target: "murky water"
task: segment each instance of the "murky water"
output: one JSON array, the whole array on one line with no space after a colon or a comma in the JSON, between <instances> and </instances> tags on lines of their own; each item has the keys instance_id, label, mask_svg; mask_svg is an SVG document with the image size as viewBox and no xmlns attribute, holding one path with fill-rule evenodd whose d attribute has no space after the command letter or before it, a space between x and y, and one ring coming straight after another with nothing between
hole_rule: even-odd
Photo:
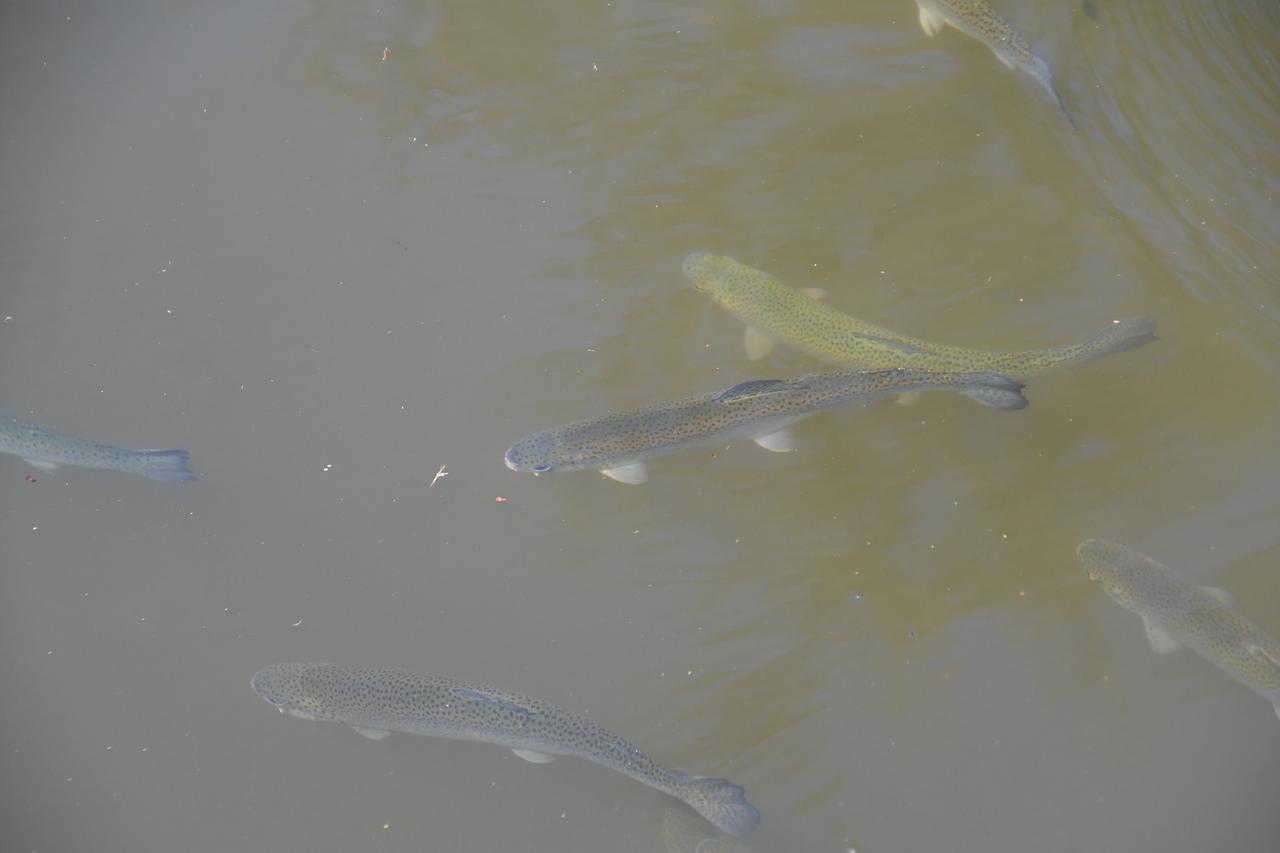
<instances>
[{"instance_id":1,"label":"murky water","mask_svg":"<svg viewBox=\"0 0 1280 853\"><path fill-rule=\"evenodd\" d=\"M955 29L927 39L911 2L398 2L387 4L38 3L0 17L0 410L103 442L189 449L202 480L185 488L73 467L49 475L0 456L1 825L12 850L642 850L678 834L650 791L609 770L569 759L539 768L494 747L398 735L374 744L340 727L278 717L248 687L254 670L287 659L398 667L503 685L588 714L670 764L740 782L764 815L755 850L1275 850L1280 726L1265 702L1192 654L1152 655L1139 623L1083 577L1073 550L1084 537L1119 538L1200 581L1229 588L1251 621L1280 633L1279 529L1280 253L1280 8L1273 3L1093 3L996 3L1049 63L1079 127L1074 132L1044 93ZM913 335L966 346L1021 348L1074 342L1122 314L1157 318L1160 342L1032 382L1025 412L993 412L951 395L806 421L795 454L770 455L746 441L655 461L648 484L628 487L587 472L535 478L506 471L501 452L519 436L566 421L817 366L791 351L749 364L738 324L684 282L679 260L697 248L728 254L797 286L822 286L839 309Z\"/></svg>"}]
</instances>

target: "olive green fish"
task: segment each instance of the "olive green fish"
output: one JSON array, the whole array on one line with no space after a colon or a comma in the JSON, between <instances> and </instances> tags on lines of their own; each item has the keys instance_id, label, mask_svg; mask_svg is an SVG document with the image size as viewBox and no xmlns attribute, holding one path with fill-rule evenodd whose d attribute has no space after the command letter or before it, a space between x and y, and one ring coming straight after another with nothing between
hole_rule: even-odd
<instances>
[{"instance_id":1,"label":"olive green fish","mask_svg":"<svg viewBox=\"0 0 1280 853\"><path fill-rule=\"evenodd\" d=\"M116 447L86 440L37 424L0 414L0 452L17 455L29 464L44 471L53 472L63 465L115 470L137 475L164 482L181 483L196 479L196 475L186 468L189 456L186 450L139 450Z\"/></svg>"},{"instance_id":2,"label":"olive green fish","mask_svg":"<svg viewBox=\"0 0 1280 853\"><path fill-rule=\"evenodd\" d=\"M1150 644L1157 653L1165 654L1186 646L1271 702L1280 717L1280 643L1243 618L1232 608L1229 594L1217 588L1195 585L1157 561L1125 545L1111 541L1092 539L1080 543L1076 553L1089 578L1099 582L1109 597L1142 618Z\"/></svg>"},{"instance_id":3,"label":"olive green fish","mask_svg":"<svg viewBox=\"0 0 1280 853\"><path fill-rule=\"evenodd\" d=\"M706 442L746 436L768 450L787 453L796 447L790 426L817 411L851 403L867 404L900 394L928 390L954 390L996 409L1018 409L1026 406L1021 383L994 373L948 373L903 369L847 371L807 375L792 379L751 380L723 390L636 410L573 423L533 434L519 441L507 450L504 459L508 469L538 474L554 470L595 469L620 482L634 484L647 480L645 459L682 450Z\"/></svg>"},{"instance_id":4,"label":"olive green fish","mask_svg":"<svg viewBox=\"0 0 1280 853\"><path fill-rule=\"evenodd\" d=\"M1033 52L1027 41L983 0L918 0L920 26L928 36L933 37L949 25L987 46L1007 68L1024 71L1052 96L1068 122L1074 128L1075 122L1057 89L1047 63Z\"/></svg>"},{"instance_id":5,"label":"olive green fish","mask_svg":"<svg viewBox=\"0 0 1280 853\"><path fill-rule=\"evenodd\" d=\"M1077 364L1141 345L1155 339L1155 323L1148 318L1134 317L1114 320L1106 331L1084 342L1055 348L1015 351L981 350L940 344L908 336L862 321L789 287L767 273L727 257L699 252L688 255L681 267L694 286L747 325L745 344L749 358L764 357L773 339L782 340L825 362L870 368L901 367L943 371L993 371L1022 379L1053 368Z\"/></svg>"},{"instance_id":6,"label":"olive green fish","mask_svg":"<svg viewBox=\"0 0 1280 853\"><path fill-rule=\"evenodd\" d=\"M722 830L737 835L751 833L759 822L759 813L745 798L743 788L724 779L690 775L660 764L626 740L581 715L521 694L445 677L422 675L397 669L359 669L323 663L287 663L268 666L254 675L250 683L256 693L283 713L310 720L333 721L350 725L360 734L378 741L393 731L502 745L520 757L539 764L550 761L554 755L569 755L592 761L679 799Z\"/></svg>"}]
</instances>

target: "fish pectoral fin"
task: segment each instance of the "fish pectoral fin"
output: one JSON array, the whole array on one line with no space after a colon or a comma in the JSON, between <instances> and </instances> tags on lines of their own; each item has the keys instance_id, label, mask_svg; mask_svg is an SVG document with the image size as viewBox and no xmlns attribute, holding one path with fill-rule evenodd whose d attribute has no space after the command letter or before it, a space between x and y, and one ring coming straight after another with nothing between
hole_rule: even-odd
<instances>
[{"instance_id":1,"label":"fish pectoral fin","mask_svg":"<svg viewBox=\"0 0 1280 853\"><path fill-rule=\"evenodd\" d=\"M824 299L828 296L828 291L819 287L803 287L799 289L803 295L812 300L817 301Z\"/></svg>"},{"instance_id":2,"label":"fish pectoral fin","mask_svg":"<svg viewBox=\"0 0 1280 853\"><path fill-rule=\"evenodd\" d=\"M794 451L796 447L794 433L789 426L769 433L754 437L753 441L760 446L768 450L781 453Z\"/></svg>"},{"instance_id":3,"label":"fish pectoral fin","mask_svg":"<svg viewBox=\"0 0 1280 853\"><path fill-rule=\"evenodd\" d=\"M922 397L922 392L916 391L909 391L897 395L896 402L901 405L909 407L918 404Z\"/></svg>"},{"instance_id":4,"label":"fish pectoral fin","mask_svg":"<svg viewBox=\"0 0 1280 853\"><path fill-rule=\"evenodd\" d=\"M1205 585L1201 587L1203 591L1222 604L1230 606L1233 602L1233 598L1231 594L1225 590L1217 587Z\"/></svg>"},{"instance_id":5,"label":"fish pectoral fin","mask_svg":"<svg viewBox=\"0 0 1280 853\"><path fill-rule=\"evenodd\" d=\"M1158 654L1167 654L1179 649L1182 645L1175 639L1148 619L1144 618L1144 624L1148 640L1153 650Z\"/></svg>"},{"instance_id":6,"label":"fish pectoral fin","mask_svg":"<svg viewBox=\"0 0 1280 853\"><path fill-rule=\"evenodd\" d=\"M936 36L945 26L945 21L939 16L920 5L919 10L919 21L922 28L926 35L930 37Z\"/></svg>"},{"instance_id":7,"label":"fish pectoral fin","mask_svg":"<svg viewBox=\"0 0 1280 853\"><path fill-rule=\"evenodd\" d=\"M390 734L390 731L358 726L353 726L353 729L362 736L371 740L378 741L383 739Z\"/></svg>"},{"instance_id":8,"label":"fish pectoral fin","mask_svg":"<svg viewBox=\"0 0 1280 853\"><path fill-rule=\"evenodd\" d=\"M554 760L554 756L531 750L513 748L512 752L517 756L524 760L538 764L548 763Z\"/></svg>"},{"instance_id":9,"label":"fish pectoral fin","mask_svg":"<svg viewBox=\"0 0 1280 853\"><path fill-rule=\"evenodd\" d=\"M774 347L774 343L770 336L749 325L744 331L743 344L745 353L749 360L761 360L770 354Z\"/></svg>"},{"instance_id":10,"label":"fish pectoral fin","mask_svg":"<svg viewBox=\"0 0 1280 853\"><path fill-rule=\"evenodd\" d=\"M631 462L610 468L601 469L601 473L614 480L626 484L640 484L646 482L648 478L647 467L643 462Z\"/></svg>"},{"instance_id":11,"label":"fish pectoral fin","mask_svg":"<svg viewBox=\"0 0 1280 853\"><path fill-rule=\"evenodd\" d=\"M31 466L47 473L51 473L57 471L60 467L58 463L42 460L29 459L24 457L24 461Z\"/></svg>"}]
</instances>

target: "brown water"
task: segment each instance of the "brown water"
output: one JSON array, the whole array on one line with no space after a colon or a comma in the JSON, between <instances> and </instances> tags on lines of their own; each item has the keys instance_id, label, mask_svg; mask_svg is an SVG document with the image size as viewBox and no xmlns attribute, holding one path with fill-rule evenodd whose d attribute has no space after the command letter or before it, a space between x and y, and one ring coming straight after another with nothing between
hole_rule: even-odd
<instances>
[{"instance_id":1,"label":"brown water","mask_svg":"<svg viewBox=\"0 0 1280 853\"><path fill-rule=\"evenodd\" d=\"M1073 132L1042 92L954 29L926 39L912 2L707 2L165 3L42 3L0 14L0 409L116 445L188 447L202 481L183 489L83 468L47 475L0 456L0 820L8 849L130 851L318 850L662 850L662 809L647 789L583 761L531 766L494 747L399 736L373 744L338 726L278 717L248 689L255 669L283 659L399 667L498 684L586 712L672 764L740 781L764 814L757 851L1272 851L1280 834L1280 723L1262 700L1191 654L1153 656L1136 618L1110 602L1077 568L1073 547L1086 536L1119 538L1198 579L1232 589L1249 619L1280 633L1280 394L1280 94L1280 7L1273 3L1106 3L995 3L1051 64L1080 129ZM1116 315L1149 314L1160 322L1160 342L1033 383L1026 412L995 413L949 395L806 422L797 454L773 455L744 442L656 461L649 484L630 488L589 473L533 478L505 470L501 452L523 434L579 417L815 367L794 352L747 364L739 326L684 283L678 262L695 248L729 254L796 285L825 287L834 306L906 333L974 347L1034 347L1079 340Z\"/></svg>"}]
</instances>

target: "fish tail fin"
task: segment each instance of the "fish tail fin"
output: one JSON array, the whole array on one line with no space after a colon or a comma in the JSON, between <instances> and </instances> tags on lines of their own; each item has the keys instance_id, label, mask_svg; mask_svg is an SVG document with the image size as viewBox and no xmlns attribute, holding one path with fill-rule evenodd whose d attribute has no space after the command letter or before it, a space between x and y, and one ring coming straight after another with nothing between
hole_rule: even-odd
<instances>
[{"instance_id":1,"label":"fish tail fin","mask_svg":"<svg viewBox=\"0 0 1280 853\"><path fill-rule=\"evenodd\" d=\"M956 389L961 393L985 406L999 409L1012 410L1025 408L1029 403L1022 393L1024 384L999 373L989 372L979 372L960 375L961 384Z\"/></svg>"},{"instance_id":2,"label":"fish tail fin","mask_svg":"<svg viewBox=\"0 0 1280 853\"><path fill-rule=\"evenodd\" d=\"M745 835L751 833L759 823L760 812L746 800L743 788L722 778L689 776L680 785L680 798L706 819L723 831L735 835Z\"/></svg>"},{"instance_id":3,"label":"fish tail fin","mask_svg":"<svg viewBox=\"0 0 1280 853\"><path fill-rule=\"evenodd\" d=\"M1089 361L1137 347L1157 339L1155 321L1149 318L1140 316L1123 318L1112 321L1112 327L1105 332L1079 346L1081 353L1076 363Z\"/></svg>"},{"instance_id":4,"label":"fish tail fin","mask_svg":"<svg viewBox=\"0 0 1280 853\"><path fill-rule=\"evenodd\" d=\"M138 451L138 465L135 472L150 479L172 483L185 483L197 479L197 475L188 469L189 453L185 450L176 449L172 450Z\"/></svg>"}]
</instances>

